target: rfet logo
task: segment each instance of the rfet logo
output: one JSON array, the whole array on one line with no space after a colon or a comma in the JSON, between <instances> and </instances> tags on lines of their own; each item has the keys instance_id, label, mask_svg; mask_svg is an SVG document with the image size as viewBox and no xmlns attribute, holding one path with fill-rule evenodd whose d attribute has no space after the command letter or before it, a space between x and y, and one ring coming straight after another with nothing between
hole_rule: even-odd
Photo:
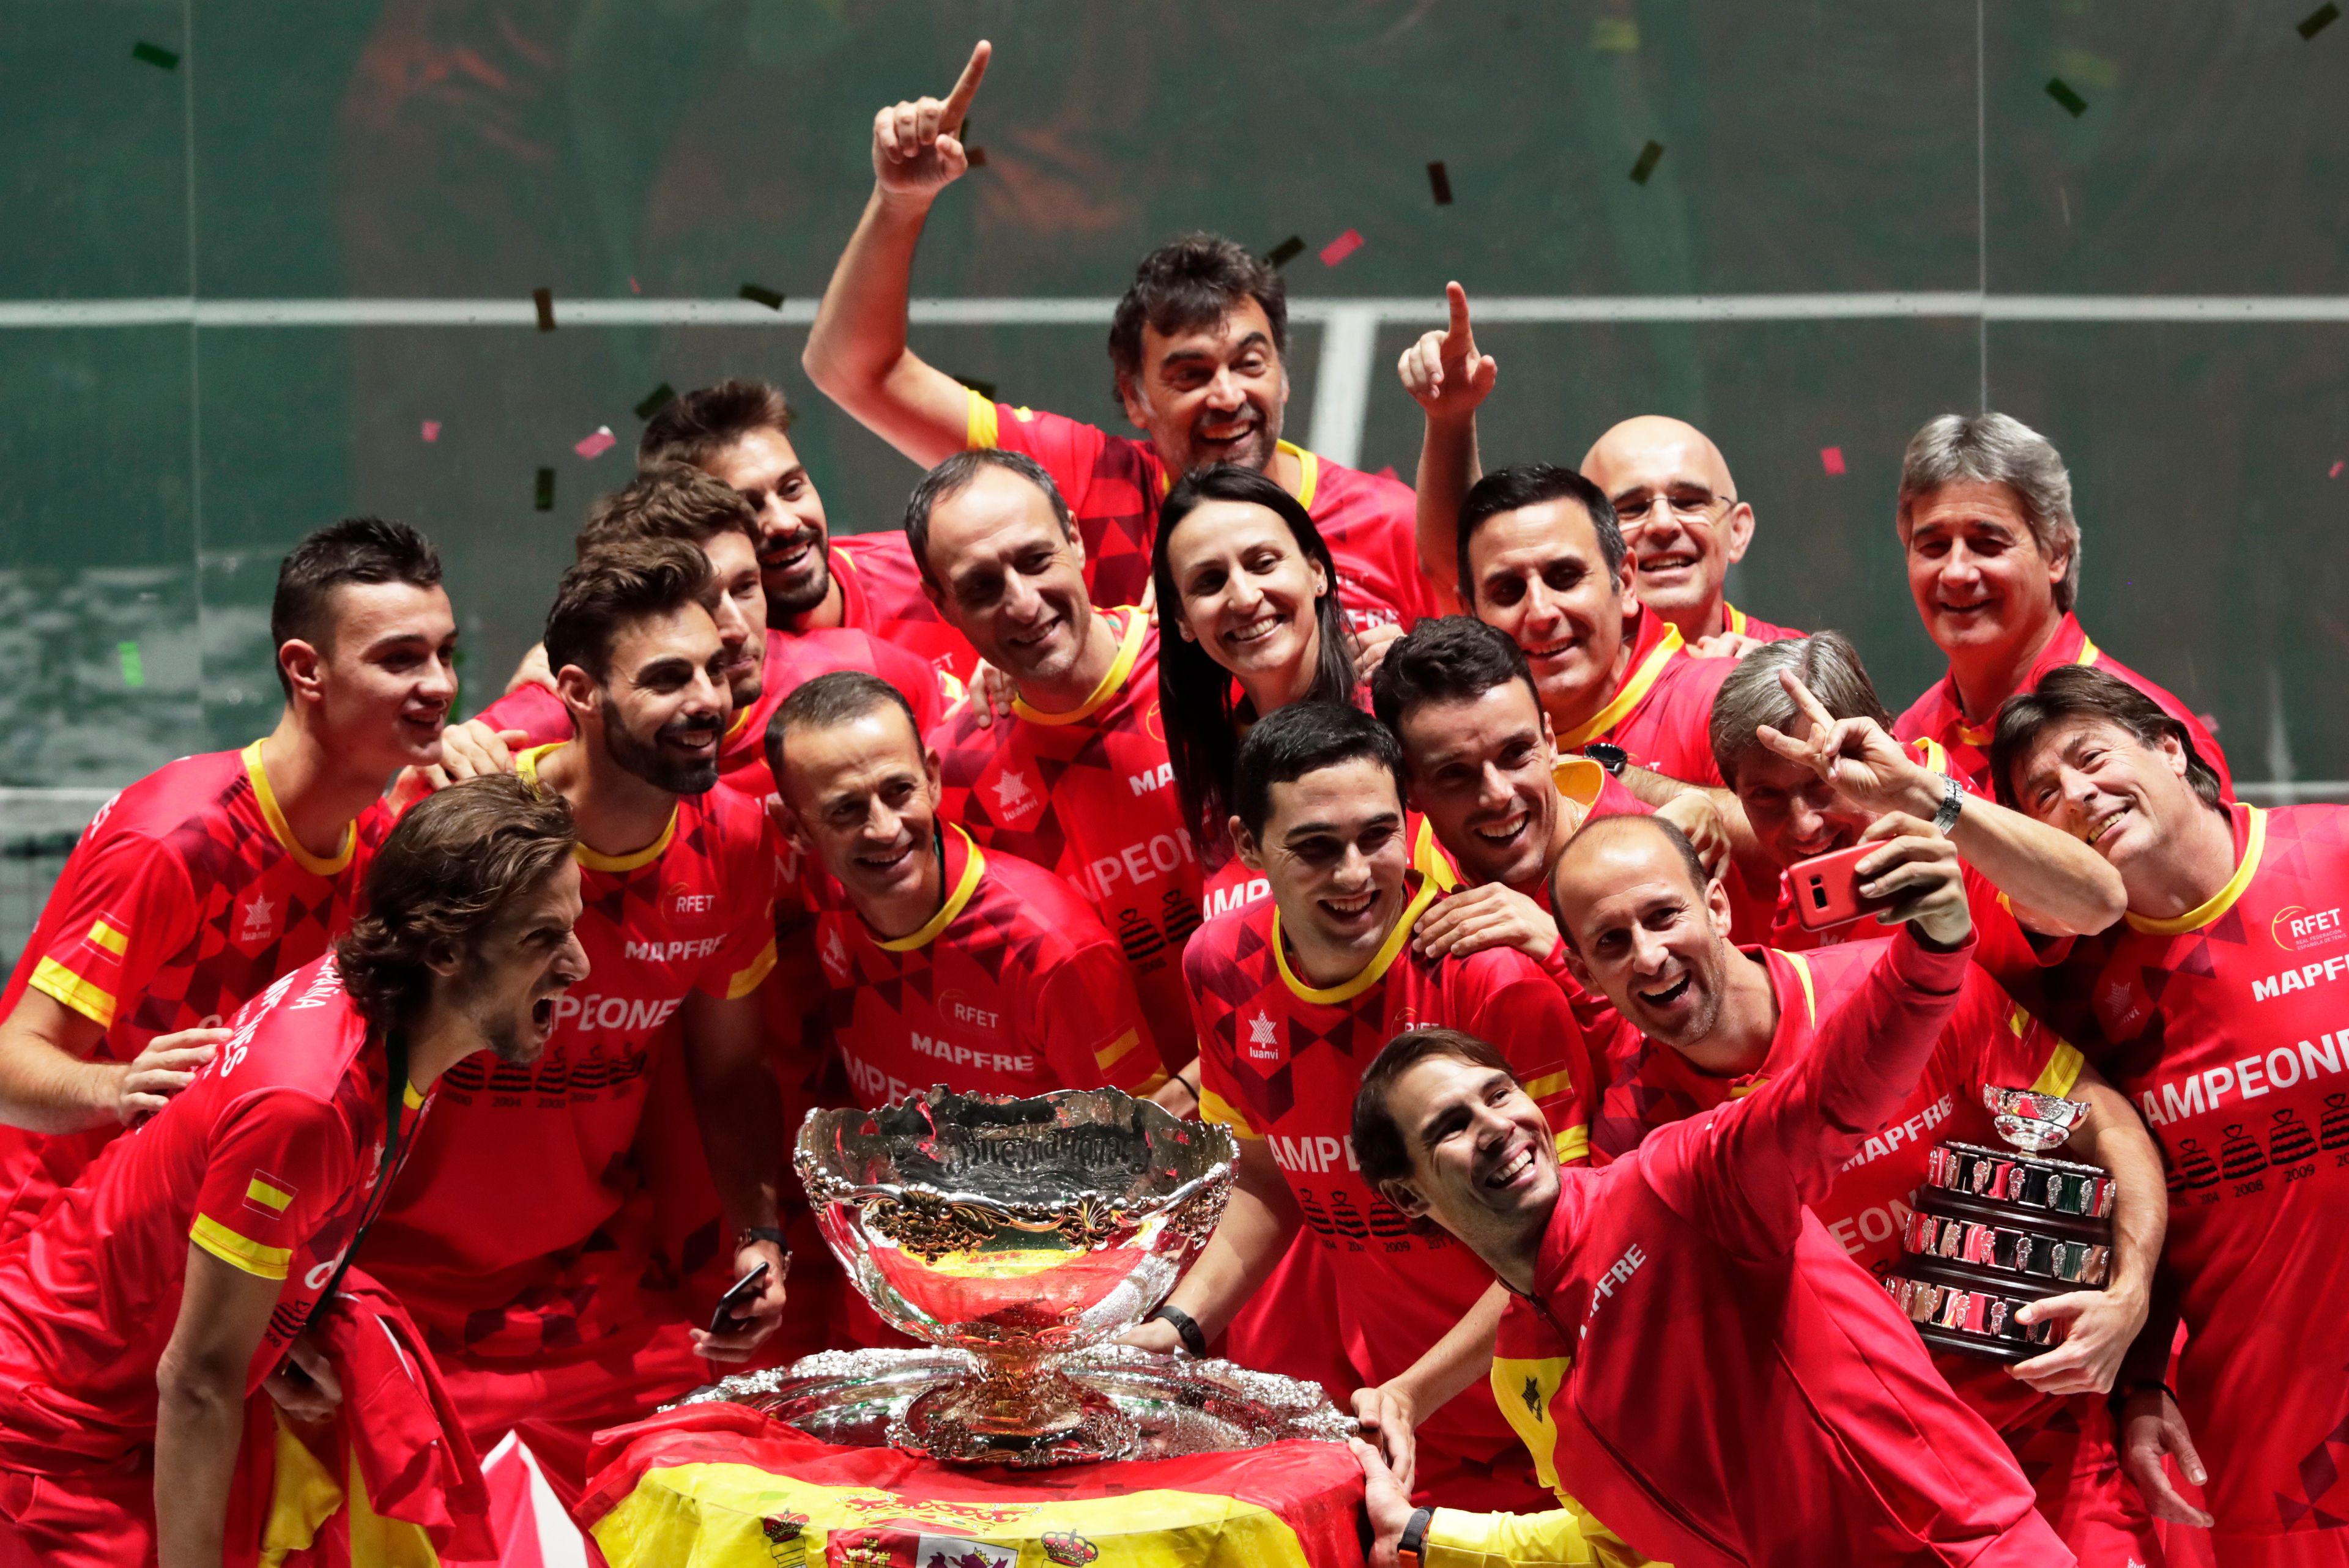
<instances>
[{"instance_id":1,"label":"rfet logo","mask_svg":"<svg viewBox=\"0 0 2349 1568\"><path fill-rule=\"evenodd\" d=\"M1152 700L1146 707L1143 715L1143 727L1151 739L1164 744L1165 738L1160 705L1157 700Z\"/></svg>"},{"instance_id":2,"label":"rfet logo","mask_svg":"<svg viewBox=\"0 0 2349 1568\"><path fill-rule=\"evenodd\" d=\"M2302 950L2339 942L2345 935L2340 906L2315 912L2297 904L2280 908L2271 922L2271 934L2278 947L2289 950Z\"/></svg>"},{"instance_id":3,"label":"rfet logo","mask_svg":"<svg viewBox=\"0 0 2349 1568\"><path fill-rule=\"evenodd\" d=\"M672 920L690 921L708 917L717 913L719 901L716 893L693 890L681 883L672 883L664 892L665 906L669 916Z\"/></svg>"},{"instance_id":4,"label":"rfet logo","mask_svg":"<svg viewBox=\"0 0 2349 1568\"><path fill-rule=\"evenodd\" d=\"M949 988L939 995L938 1006L943 1016L953 1024L988 1036L999 1035L1003 1016L998 1008L982 1006L957 989Z\"/></svg>"}]
</instances>

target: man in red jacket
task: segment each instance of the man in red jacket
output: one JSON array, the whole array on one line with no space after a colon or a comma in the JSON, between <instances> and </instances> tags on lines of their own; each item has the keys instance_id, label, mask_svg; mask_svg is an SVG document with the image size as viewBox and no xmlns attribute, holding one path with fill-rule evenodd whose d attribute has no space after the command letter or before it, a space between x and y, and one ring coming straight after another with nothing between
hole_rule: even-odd
<instances>
[{"instance_id":1,"label":"man in red jacket","mask_svg":"<svg viewBox=\"0 0 2349 1568\"><path fill-rule=\"evenodd\" d=\"M1501 1559L1565 1563L1636 1552L1677 1564L1963 1563L1982 1568L2075 1561L2033 1506L2033 1491L1998 1437L1940 1379L1913 1326L1807 1209L1903 1098L1928 1062L1966 976L1973 934L1961 887L1951 878L1900 909L1908 923L1860 987L1820 1026L1814 1047L1764 1089L1667 1128L1604 1169L1561 1171L1544 1119L1499 1055L1472 1037L1424 1030L1394 1039L1365 1075L1354 1114L1354 1146L1365 1177L1403 1213L1434 1221L1479 1254L1516 1294L1504 1320L1493 1369L1497 1395L1568 1508L1531 1517L1413 1510L1374 1450L1361 1445L1379 1563L1401 1552L1429 1566ZM1658 835L1696 881L1697 859L1669 823L1632 816L1596 822L1568 846L1559 874L1636 835ZM1738 999L1700 993L1684 978L1656 1007L1701 1013Z\"/></svg>"}]
</instances>

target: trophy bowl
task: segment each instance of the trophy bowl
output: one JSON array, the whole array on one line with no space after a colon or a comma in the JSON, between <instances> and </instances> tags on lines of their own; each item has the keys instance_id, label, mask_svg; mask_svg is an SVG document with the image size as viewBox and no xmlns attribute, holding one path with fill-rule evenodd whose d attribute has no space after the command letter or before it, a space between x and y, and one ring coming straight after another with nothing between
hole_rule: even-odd
<instances>
[{"instance_id":1,"label":"trophy bowl","mask_svg":"<svg viewBox=\"0 0 2349 1568\"><path fill-rule=\"evenodd\" d=\"M1065 1375L1061 1361L1132 1329L1164 1299L1222 1216L1233 1178L1237 1147L1226 1129L1178 1119L1160 1108L1112 1089L1063 1090L1030 1099L966 1094L936 1087L878 1109L812 1110L799 1137L793 1161L823 1238L879 1317L909 1336L970 1356L975 1369L927 1388L891 1425L892 1445L947 1461L1034 1467L1114 1459L1134 1447L1134 1422L1106 1395Z\"/></svg>"}]
</instances>

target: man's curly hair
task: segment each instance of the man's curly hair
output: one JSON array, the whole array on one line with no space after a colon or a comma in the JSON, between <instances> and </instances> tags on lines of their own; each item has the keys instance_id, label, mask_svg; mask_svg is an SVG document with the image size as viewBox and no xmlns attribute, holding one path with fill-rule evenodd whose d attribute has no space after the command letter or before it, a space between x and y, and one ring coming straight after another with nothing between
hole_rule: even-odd
<instances>
[{"instance_id":1,"label":"man's curly hair","mask_svg":"<svg viewBox=\"0 0 2349 1568\"><path fill-rule=\"evenodd\" d=\"M542 884L572 853L577 837L570 808L561 796L509 773L469 779L442 789L409 810L379 849L366 875L365 913L336 945L336 964L346 989L373 1028L386 1032L411 1025L431 991L431 957L470 954L502 908Z\"/></svg>"}]
</instances>

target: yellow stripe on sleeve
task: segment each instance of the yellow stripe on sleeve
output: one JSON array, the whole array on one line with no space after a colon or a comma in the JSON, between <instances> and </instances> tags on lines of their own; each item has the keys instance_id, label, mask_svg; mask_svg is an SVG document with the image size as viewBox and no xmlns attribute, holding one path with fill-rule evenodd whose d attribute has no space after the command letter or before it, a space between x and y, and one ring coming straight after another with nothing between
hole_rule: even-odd
<instances>
[{"instance_id":1,"label":"yellow stripe on sleeve","mask_svg":"<svg viewBox=\"0 0 2349 1568\"><path fill-rule=\"evenodd\" d=\"M1130 1028L1095 1054L1097 1066L1105 1073L1140 1044L1139 1031Z\"/></svg>"},{"instance_id":2,"label":"yellow stripe on sleeve","mask_svg":"<svg viewBox=\"0 0 2349 1568\"><path fill-rule=\"evenodd\" d=\"M974 389L967 388L968 405L966 444L968 449L988 449L998 447L999 437L997 408L993 401Z\"/></svg>"},{"instance_id":3,"label":"yellow stripe on sleeve","mask_svg":"<svg viewBox=\"0 0 2349 1568\"><path fill-rule=\"evenodd\" d=\"M735 975L730 981L726 995L728 1000L735 1000L749 995L763 981L778 962L776 944L771 938L751 964Z\"/></svg>"},{"instance_id":4,"label":"yellow stripe on sleeve","mask_svg":"<svg viewBox=\"0 0 2349 1568\"><path fill-rule=\"evenodd\" d=\"M1200 1117L1203 1121L1226 1127L1238 1138L1261 1140L1265 1134L1254 1127L1243 1113L1232 1106L1214 1091L1203 1087L1200 1096Z\"/></svg>"},{"instance_id":5,"label":"yellow stripe on sleeve","mask_svg":"<svg viewBox=\"0 0 2349 1568\"><path fill-rule=\"evenodd\" d=\"M2068 1096L2076 1085L2084 1062L2083 1054L2069 1043L2059 1039L2046 1064L2032 1086L2033 1092L2058 1097Z\"/></svg>"},{"instance_id":6,"label":"yellow stripe on sleeve","mask_svg":"<svg viewBox=\"0 0 2349 1568\"><path fill-rule=\"evenodd\" d=\"M88 934L88 939L93 944L119 957L127 954L128 942L127 934L100 918L95 922Z\"/></svg>"},{"instance_id":7,"label":"yellow stripe on sleeve","mask_svg":"<svg viewBox=\"0 0 2349 1568\"><path fill-rule=\"evenodd\" d=\"M86 980L50 956L42 956L28 985L104 1028L110 1027L119 1007L115 998L106 990Z\"/></svg>"},{"instance_id":8,"label":"yellow stripe on sleeve","mask_svg":"<svg viewBox=\"0 0 2349 1568\"><path fill-rule=\"evenodd\" d=\"M290 1249L267 1246L249 1240L207 1215L198 1214L190 1233L191 1240L201 1248L242 1271L264 1278L281 1281L286 1277L290 1257Z\"/></svg>"},{"instance_id":9,"label":"yellow stripe on sleeve","mask_svg":"<svg viewBox=\"0 0 2349 1568\"><path fill-rule=\"evenodd\" d=\"M282 1214L291 1202L293 1194L280 1189L256 1175L249 1183L246 1195L248 1201Z\"/></svg>"},{"instance_id":10,"label":"yellow stripe on sleeve","mask_svg":"<svg viewBox=\"0 0 2349 1568\"><path fill-rule=\"evenodd\" d=\"M1557 1157L1561 1163L1568 1163L1579 1160L1587 1160L1590 1154L1588 1128L1580 1123L1561 1130L1555 1137L1555 1145Z\"/></svg>"},{"instance_id":11,"label":"yellow stripe on sleeve","mask_svg":"<svg viewBox=\"0 0 2349 1568\"><path fill-rule=\"evenodd\" d=\"M1557 1071L1534 1079L1524 1085L1525 1093L1537 1103L1555 1096L1569 1093L1572 1088L1570 1070L1562 1068Z\"/></svg>"}]
</instances>

